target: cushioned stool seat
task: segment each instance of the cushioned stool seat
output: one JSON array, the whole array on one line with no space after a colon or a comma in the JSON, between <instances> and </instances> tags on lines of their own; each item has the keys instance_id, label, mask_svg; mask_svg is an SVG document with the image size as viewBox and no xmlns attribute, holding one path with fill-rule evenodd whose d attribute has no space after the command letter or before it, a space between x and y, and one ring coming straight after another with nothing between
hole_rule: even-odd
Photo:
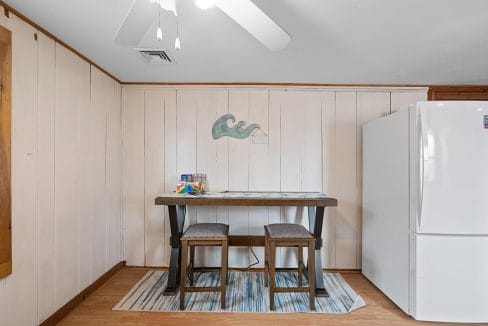
<instances>
[{"instance_id":1,"label":"cushioned stool seat","mask_svg":"<svg viewBox=\"0 0 488 326\"><path fill-rule=\"evenodd\" d=\"M304 226L297 224L290 224L285 223L281 224L270 224L265 226L265 229L269 236L269 237L277 239L286 238L298 238L302 239L312 238L312 236L308 230Z\"/></svg>"},{"instance_id":2,"label":"cushioned stool seat","mask_svg":"<svg viewBox=\"0 0 488 326\"><path fill-rule=\"evenodd\" d=\"M189 238L224 238L228 236L228 229L229 229L228 225L219 223L200 223L196 224L190 225L182 237Z\"/></svg>"}]
</instances>

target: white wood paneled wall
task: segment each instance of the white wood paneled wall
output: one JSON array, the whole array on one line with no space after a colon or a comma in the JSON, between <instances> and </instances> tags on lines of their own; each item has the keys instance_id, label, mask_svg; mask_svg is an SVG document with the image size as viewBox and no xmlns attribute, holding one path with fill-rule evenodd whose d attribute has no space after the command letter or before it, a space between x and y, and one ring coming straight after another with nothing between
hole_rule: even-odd
<instances>
[{"instance_id":1,"label":"white wood paneled wall","mask_svg":"<svg viewBox=\"0 0 488 326\"><path fill-rule=\"evenodd\" d=\"M12 152L12 194L13 274L0 280L0 325L38 325L113 266L121 261L122 171L121 85L68 50L10 13L10 19L0 14L0 25L12 30L13 42L12 110L13 115ZM38 41L33 37L38 33Z\"/></svg>"},{"instance_id":2,"label":"white wood paneled wall","mask_svg":"<svg viewBox=\"0 0 488 326\"><path fill-rule=\"evenodd\" d=\"M207 173L211 190L276 191L322 191L339 199L339 207L327 209L324 230L324 248L322 252L325 268L360 268L361 254L361 124L385 115L418 100L426 100L428 89L412 88L323 88L309 89L297 87L284 89L276 87L175 87L132 85L123 87L124 159L124 215L125 255L128 265L143 266L169 266L169 227L167 209L154 205L154 198L161 193L173 191L181 173ZM308 223L306 212L298 208L189 207L186 223L215 221L228 223L232 234L263 234L263 224L280 222ZM248 139L241 140L227 137L212 140L211 129L216 119L227 112L249 123L259 123L269 138L268 144L254 144ZM246 248L231 248L229 262L232 267L243 267L254 261ZM198 264L213 265L218 263L217 249L206 248L196 253ZM277 255L281 266L293 265L295 252L283 250ZM262 264L264 251L260 248L254 248Z\"/></svg>"}]
</instances>

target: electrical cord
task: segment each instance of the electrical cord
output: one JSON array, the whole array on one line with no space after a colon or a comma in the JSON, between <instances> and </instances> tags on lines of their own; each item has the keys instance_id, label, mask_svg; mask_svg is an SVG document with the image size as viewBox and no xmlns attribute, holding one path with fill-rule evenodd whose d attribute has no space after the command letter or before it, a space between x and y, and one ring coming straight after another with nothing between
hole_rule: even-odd
<instances>
[{"instance_id":1,"label":"electrical cord","mask_svg":"<svg viewBox=\"0 0 488 326\"><path fill-rule=\"evenodd\" d=\"M254 255L255 262L250 264L245 268L235 268L235 270L241 271L246 272L244 271L249 271L252 267L260 263L260 261L253 249L252 246L249 246L248 249L248 258L250 262L251 260L251 258L249 253L252 253L253 257Z\"/></svg>"}]
</instances>

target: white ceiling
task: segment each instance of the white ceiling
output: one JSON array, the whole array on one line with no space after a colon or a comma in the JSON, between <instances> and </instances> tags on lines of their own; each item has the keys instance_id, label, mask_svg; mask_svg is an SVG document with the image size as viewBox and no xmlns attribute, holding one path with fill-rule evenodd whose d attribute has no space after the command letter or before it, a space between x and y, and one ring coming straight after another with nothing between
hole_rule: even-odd
<instances>
[{"instance_id":1,"label":"white ceiling","mask_svg":"<svg viewBox=\"0 0 488 326\"><path fill-rule=\"evenodd\" d=\"M178 64L170 66L157 66L144 64L132 49L113 44L113 38L134 0L9 0L4 1L123 81L138 82L296 82L319 83L386 83L419 84L456 83L488 84L488 0L252 0L264 11L293 36L287 49L277 52L270 52L231 19L216 8L203 11L196 7L193 0L180 0L180 34L182 49L177 53L173 48L175 33L175 16L169 13L162 14L164 37L162 42L156 41L157 19L152 25L141 42L140 47L163 47Z\"/></svg>"}]
</instances>

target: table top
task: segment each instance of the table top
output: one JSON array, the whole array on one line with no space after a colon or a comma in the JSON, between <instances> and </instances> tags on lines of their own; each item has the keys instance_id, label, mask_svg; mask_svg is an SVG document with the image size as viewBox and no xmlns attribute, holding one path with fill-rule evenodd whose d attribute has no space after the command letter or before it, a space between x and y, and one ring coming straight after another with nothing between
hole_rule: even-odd
<instances>
[{"instance_id":1,"label":"table top","mask_svg":"<svg viewBox=\"0 0 488 326\"><path fill-rule=\"evenodd\" d=\"M337 206L337 199L329 197L323 193L315 192L237 192L226 191L222 192L210 192L196 195L171 193L158 196L155 200L155 205L186 205L209 206L315 206L319 207L332 206Z\"/></svg>"}]
</instances>

